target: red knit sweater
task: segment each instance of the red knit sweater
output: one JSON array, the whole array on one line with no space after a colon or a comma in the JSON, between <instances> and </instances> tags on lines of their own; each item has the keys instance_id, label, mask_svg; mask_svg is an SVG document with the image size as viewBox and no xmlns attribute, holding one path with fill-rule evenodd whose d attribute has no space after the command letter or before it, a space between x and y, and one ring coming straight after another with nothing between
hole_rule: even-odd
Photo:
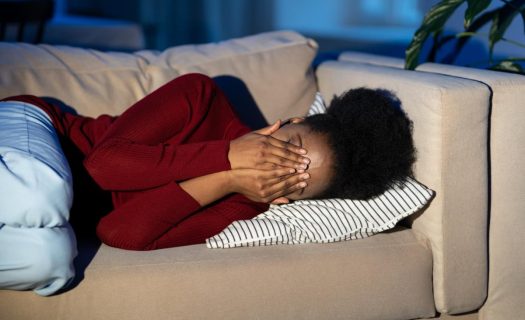
<instances>
[{"instance_id":1,"label":"red knit sweater","mask_svg":"<svg viewBox=\"0 0 525 320\"><path fill-rule=\"evenodd\" d=\"M158 89L133 105L118 117L103 115L95 119L64 112L54 105L33 96L20 96L3 99L28 102L40 107L49 114L58 133L66 143L73 145L81 156L75 158L65 151L73 171L74 181L77 176L76 167L86 171L101 189L111 193L113 209L98 222L97 235L106 244L124 249L147 250L199 243L219 232L234 220L249 219L268 208L267 204L255 203L238 194L233 194L203 208L179 186L178 182L207 174L231 169L228 159L229 141L250 131L236 116L224 95L210 78L195 73L177 78ZM75 202L78 197L91 198L91 194L83 194L88 188L77 183L75 187ZM83 167L75 165L75 161L83 161ZM85 215L97 213L81 212ZM100 200L95 198L90 200L96 202Z\"/></svg>"}]
</instances>

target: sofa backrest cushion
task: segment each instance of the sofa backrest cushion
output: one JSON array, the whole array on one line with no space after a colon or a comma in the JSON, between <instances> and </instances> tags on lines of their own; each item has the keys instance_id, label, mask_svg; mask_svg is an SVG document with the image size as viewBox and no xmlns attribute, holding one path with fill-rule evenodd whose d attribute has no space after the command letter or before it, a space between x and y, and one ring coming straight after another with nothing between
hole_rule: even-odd
<instances>
[{"instance_id":1,"label":"sofa backrest cushion","mask_svg":"<svg viewBox=\"0 0 525 320\"><path fill-rule=\"evenodd\" d=\"M409 218L413 229L429 239L432 247L434 262L434 291L436 306L439 312L448 313L466 312L480 307L486 296L487 270L487 224L488 194L487 133L490 99L490 91L487 86L479 82L441 75L352 62L332 61L321 64L317 71L320 91L329 104L330 98L349 89L358 87L383 88L393 91L402 100L403 108L414 123L413 134L418 156L414 169L416 178L436 192L436 197L426 210Z\"/></svg>"},{"instance_id":2,"label":"sofa backrest cushion","mask_svg":"<svg viewBox=\"0 0 525 320\"><path fill-rule=\"evenodd\" d=\"M311 67L311 63L317 51L317 43L292 31L280 31L261 34L212 44L178 46L160 52L151 50L128 53L105 52L62 46L36 45L8 43L0 43L0 97L22 94L30 94L55 98L72 107L81 114L95 116L104 113L116 115L147 94L177 76L185 73L198 72L206 74L212 77L227 76L241 80L246 86L266 121L269 122L305 114L313 100L317 87Z\"/></svg>"},{"instance_id":3,"label":"sofa backrest cushion","mask_svg":"<svg viewBox=\"0 0 525 320\"><path fill-rule=\"evenodd\" d=\"M266 119L270 123L280 119L286 119L293 116L300 116L306 113L315 96L316 85L311 67L311 63L317 51L317 43L294 32L283 31L279 32L264 33L249 37L234 39L214 44L192 45L171 48L149 59L151 65L161 68L169 67L175 70L180 74L195 72L207 74L211 77L224 76L230 76L243 80Z\"/></svg>"},{"instance_id":4,"label":"sofa backrest cushion","mask_svg":"<svg viewBox=\"0 0 525 320\"><path fill-rule=\"evenodd\" d=\"M346 51L341 53L338 57L338 61L345 61L363 63L372 64L397 68L404 68L404 63L405 65L404 59L374 54L358 52L356 51Z\"/></svg>"},{"instance_id":5,"label":"sofa backrest cushion","mask_svg":"<svg viewBox=\"0 0 525 320\"><path fill-rule=\"evenodd\" d=\"M147 76L144 71L147 67L144 61L131 54L117 53L108 53L64 46L36 45L20 43L0 43L0 97L4 98L8 96L23 94L29 94L57 99L76 110L80 114L95 116L102 113L119 114L125 108L145 95L148 91Z\"/></svg>"}]
</instances>

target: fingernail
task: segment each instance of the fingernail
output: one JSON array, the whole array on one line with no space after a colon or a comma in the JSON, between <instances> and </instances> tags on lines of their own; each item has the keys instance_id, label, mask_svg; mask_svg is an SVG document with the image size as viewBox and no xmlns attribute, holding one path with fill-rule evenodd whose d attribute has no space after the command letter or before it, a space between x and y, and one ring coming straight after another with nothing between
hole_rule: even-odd
<instances>
[{"instance_id":1,"label":"fingernail","mask_svg":"<svg viewBox=\"0 0 525 320\"><path fill-rule=\"evenodd\" d=\"M303 163L308 164L310 163L310 159L308 158L303 158L302 161Z\"/></svg>"},{"instance_id":2,"label":"fingernail","mask_svg":"<svg viewBox=\"0 0 525 320\"><path fill-rule=\"evenodd\" d=\"M306 182L303 182L299 183L299 185L302 189L303 188L307 186L307 183Z\"/></svg>"},{"instance_id":3,"label":"fingernail","mask_svg":"<svg viewBox=\"0 0 525 320\"><path fill-rule=\"evenodd\" d=\"M289 171L291 174L296 172L296 170L294 169L290 169Z\"/></svg>"},{"instance_id":4,"label":"fingernail","mask_svg":"<svg viewBox=\"0 0 525 320\"><path fill-rule=\"evenodd\" d=\"M302 175L301 176L300 178L304 180L309 178L311 176L307 173Z\"/></svg>"},{"instance_id":5,"label":"fingernail","mask_svg":"<svg viewBox=\"0 0 525 320\"><path fill-rule=\"evenodd\" d=\"M298 166L299 169L303 169L303 170L307 169L307 165L303 164L302 164Z\"/></svg>"},{"instance_id":6,"label":"fingernail","mask_svg":"<svg viewBox=\"0 0 525 320\"><path fill-rule=\"evenodd\" d=\"M308 152L304 149L301 149L298 151L302 154L306 154Z\"/></svg>"}]
</instances>

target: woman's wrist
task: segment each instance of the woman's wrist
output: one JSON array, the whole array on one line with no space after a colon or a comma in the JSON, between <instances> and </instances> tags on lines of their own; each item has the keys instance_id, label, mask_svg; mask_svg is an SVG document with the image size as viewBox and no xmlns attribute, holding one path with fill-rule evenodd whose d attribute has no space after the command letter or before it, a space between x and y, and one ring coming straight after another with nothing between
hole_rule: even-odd
<instances>
[{"instance_id":1,"label":"woman's wrist","mask_svg":"<svg viewBox=\"0 0 525 320\"><path fill-rule=\"evenodd\" d=\"M236 180L234 176L234 169L230 170L220 172L223 174L224 188L228 194L231 193L238 193L238 189L235 182Z\"/></svg>"},{"instance_id":2,"label":"woman's wrist","mask_svg":"<svg viewBox=\"0 0 525 320\"><path fill-rule=\"evenodd\" d=\"M230 171L222 171L184 181L178 185L191 196L202 206L204 206L221 198L233 192L233 185L231 177L228 173Z\"/></svg>"}]
</instances>

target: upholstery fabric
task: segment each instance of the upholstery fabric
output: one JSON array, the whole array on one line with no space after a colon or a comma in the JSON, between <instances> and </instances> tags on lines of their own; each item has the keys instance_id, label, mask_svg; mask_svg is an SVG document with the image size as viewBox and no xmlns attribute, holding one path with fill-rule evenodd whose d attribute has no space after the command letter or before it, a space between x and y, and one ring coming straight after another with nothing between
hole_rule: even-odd
<instances>
[{"instance_id":1,"label":"upholstery fabric","mask_svg":"<svg viewBox=\"0 0 525 320\"><path fill-rule=\"evenodd\" d=\"M208 250L204 244L145 252L129 252L102 245L84 275L84 281L71 291L45 299L23 292L0 292L0 313L3 319L69 319L88 320L191 319L341 319L350 314L356 319L408 319L434 316L431 275L432 256L428 247L412 230L398 230L357 241L318 245L312 244L297 246L275 246L229 250Z\"/></svg>"},{"instance_id":2,"label":"upholstery fabric","mask_svg":"<svg viewBox=\"0 0 525 320\"><path fill-rule=\"evenodd\" d=\"M490 215L489 242L489 262L488 297L480 312L480 319L513 319L522 316L522 307L525 303L525 274L522 269L525 264L525 252L521 249L525 239L522 231L525 227L525 217L523 213L525 209L525 179L514 170L520 166L521 159L525 151L525 130L523 124L524 120L522 110L525 99L525 78L522 76L493 71L432 63L424 63L415 70L443 74L480 81L489 86L492 94L489 129L490 153L490 206L488 214ZM340 55L339 60L367 63L402 68L404 63L403 59L393 58L355 52L346 52Z\"/></svg>"},{"instance_id":3,"label":"upholstery fabric","mask_svg":"<svg viewBox=\"0 0 525 320\"><path fill-rule=\"evenodd\" d=\"M488 194L487 133L490 99L490 91L487 86L478 82L448 76L426 73L421 73L393 68L348 62L332 61L321 64L317 71L320 90L327 101L334 95L355 87L385 88L396 93L402 102L405 110L414 123L414 140L417 151L415 170L416 179L436 191L436 196L429 207L421 214L411 216L412 228L428 237L431 242L434 260L434 294L437 310L444 313L457 313L473 310L481 306L486 296L487 270L487 200Z\"/></svg>"},{"instance_id":4,"label":"upholstery fabric","mask_svg":"<svg viewBox=\"0 0 525 320\"><path fill-rule=\"evenodd\" d=\"M317 51L317 43L292 31L277 31L211 44L181 46L170 48L161 52L148 50L131 53L104 52L64 46L34 45L13 43L0 43L0 96L4 97L21 94L28 94L57 98L83 115L94 116L104 113L114 115L119 114L133 103L178 75L195 72L203 73L212 77L227 76L242 80L246 85L265 118L269 122L305 114L316 93L316 83L310 65Z\"/></svg>"},{"instance_id":5,"label":"upholstery fabric","mask_svg":"<svg viewBox=\"0 0 525 320\"><path fill-rule=\"evenodd\" d=\"M371 64L390 67L404 69L404 59L386 56L367 53L358 52L354 51L345 51L339 55L338 60L341 61L347 61L351 62Z\"/></svg>"},{"instance_id":6,"label":"upholstery fabric","mask_svg":"<svg viewBox=\"0 0 525 320\"><path fill-rule=\"evenodd\" d=\"M78 113L89 116L94 116L104 113L114 115L119 114L126 108L150 91L148 67L144 60L131 54L96 51L64 46L36 45L20 43L5 43L0 43L0 94L1 98L22 94L29 94L54 98L75 109Z\"/></svg>"},{"instance_id":7,"label":"upholstery fabric","mask_svg":"<svg viewBox=\"0 0 525 320\"><path fill-rule=\"evenodd\" d=\"M490 256L489 265L489 273L488 298L480 312L480 319L517 319L523 317L523 307L525 303L525 273L523 269L525 265L525 251L522 247L525 243L525 180L523 173L523 157L525 153L525 114L523 109L525 100L525 77L501 72L427 63L420 66L418 70L452 75L477 80L490 86L492 93L492 104L490 126L490 166L491 170L490 193L491 198L490 208L489 249Z\"/></svg>"},{"instance_id":8,"label":"upholstery fabric","mask_svg":"<svg viewBox=\"0 0 525 320\"><path fill-rule=\"evenodd\" d=\"M245 83L268 123L272 123L279 119L284 119L305 114L315 96L316 86L313 73L310 65L317 51L317 44L312 40L307 39L294 32L284 31L262 34L210 44L181 46L168 49L159 54L152 56L149 52L145 55L151 67L176 70L180 74L195 72L203 73L211 77L226 76L242 79Z\"/></svg>"}]
</instances>

